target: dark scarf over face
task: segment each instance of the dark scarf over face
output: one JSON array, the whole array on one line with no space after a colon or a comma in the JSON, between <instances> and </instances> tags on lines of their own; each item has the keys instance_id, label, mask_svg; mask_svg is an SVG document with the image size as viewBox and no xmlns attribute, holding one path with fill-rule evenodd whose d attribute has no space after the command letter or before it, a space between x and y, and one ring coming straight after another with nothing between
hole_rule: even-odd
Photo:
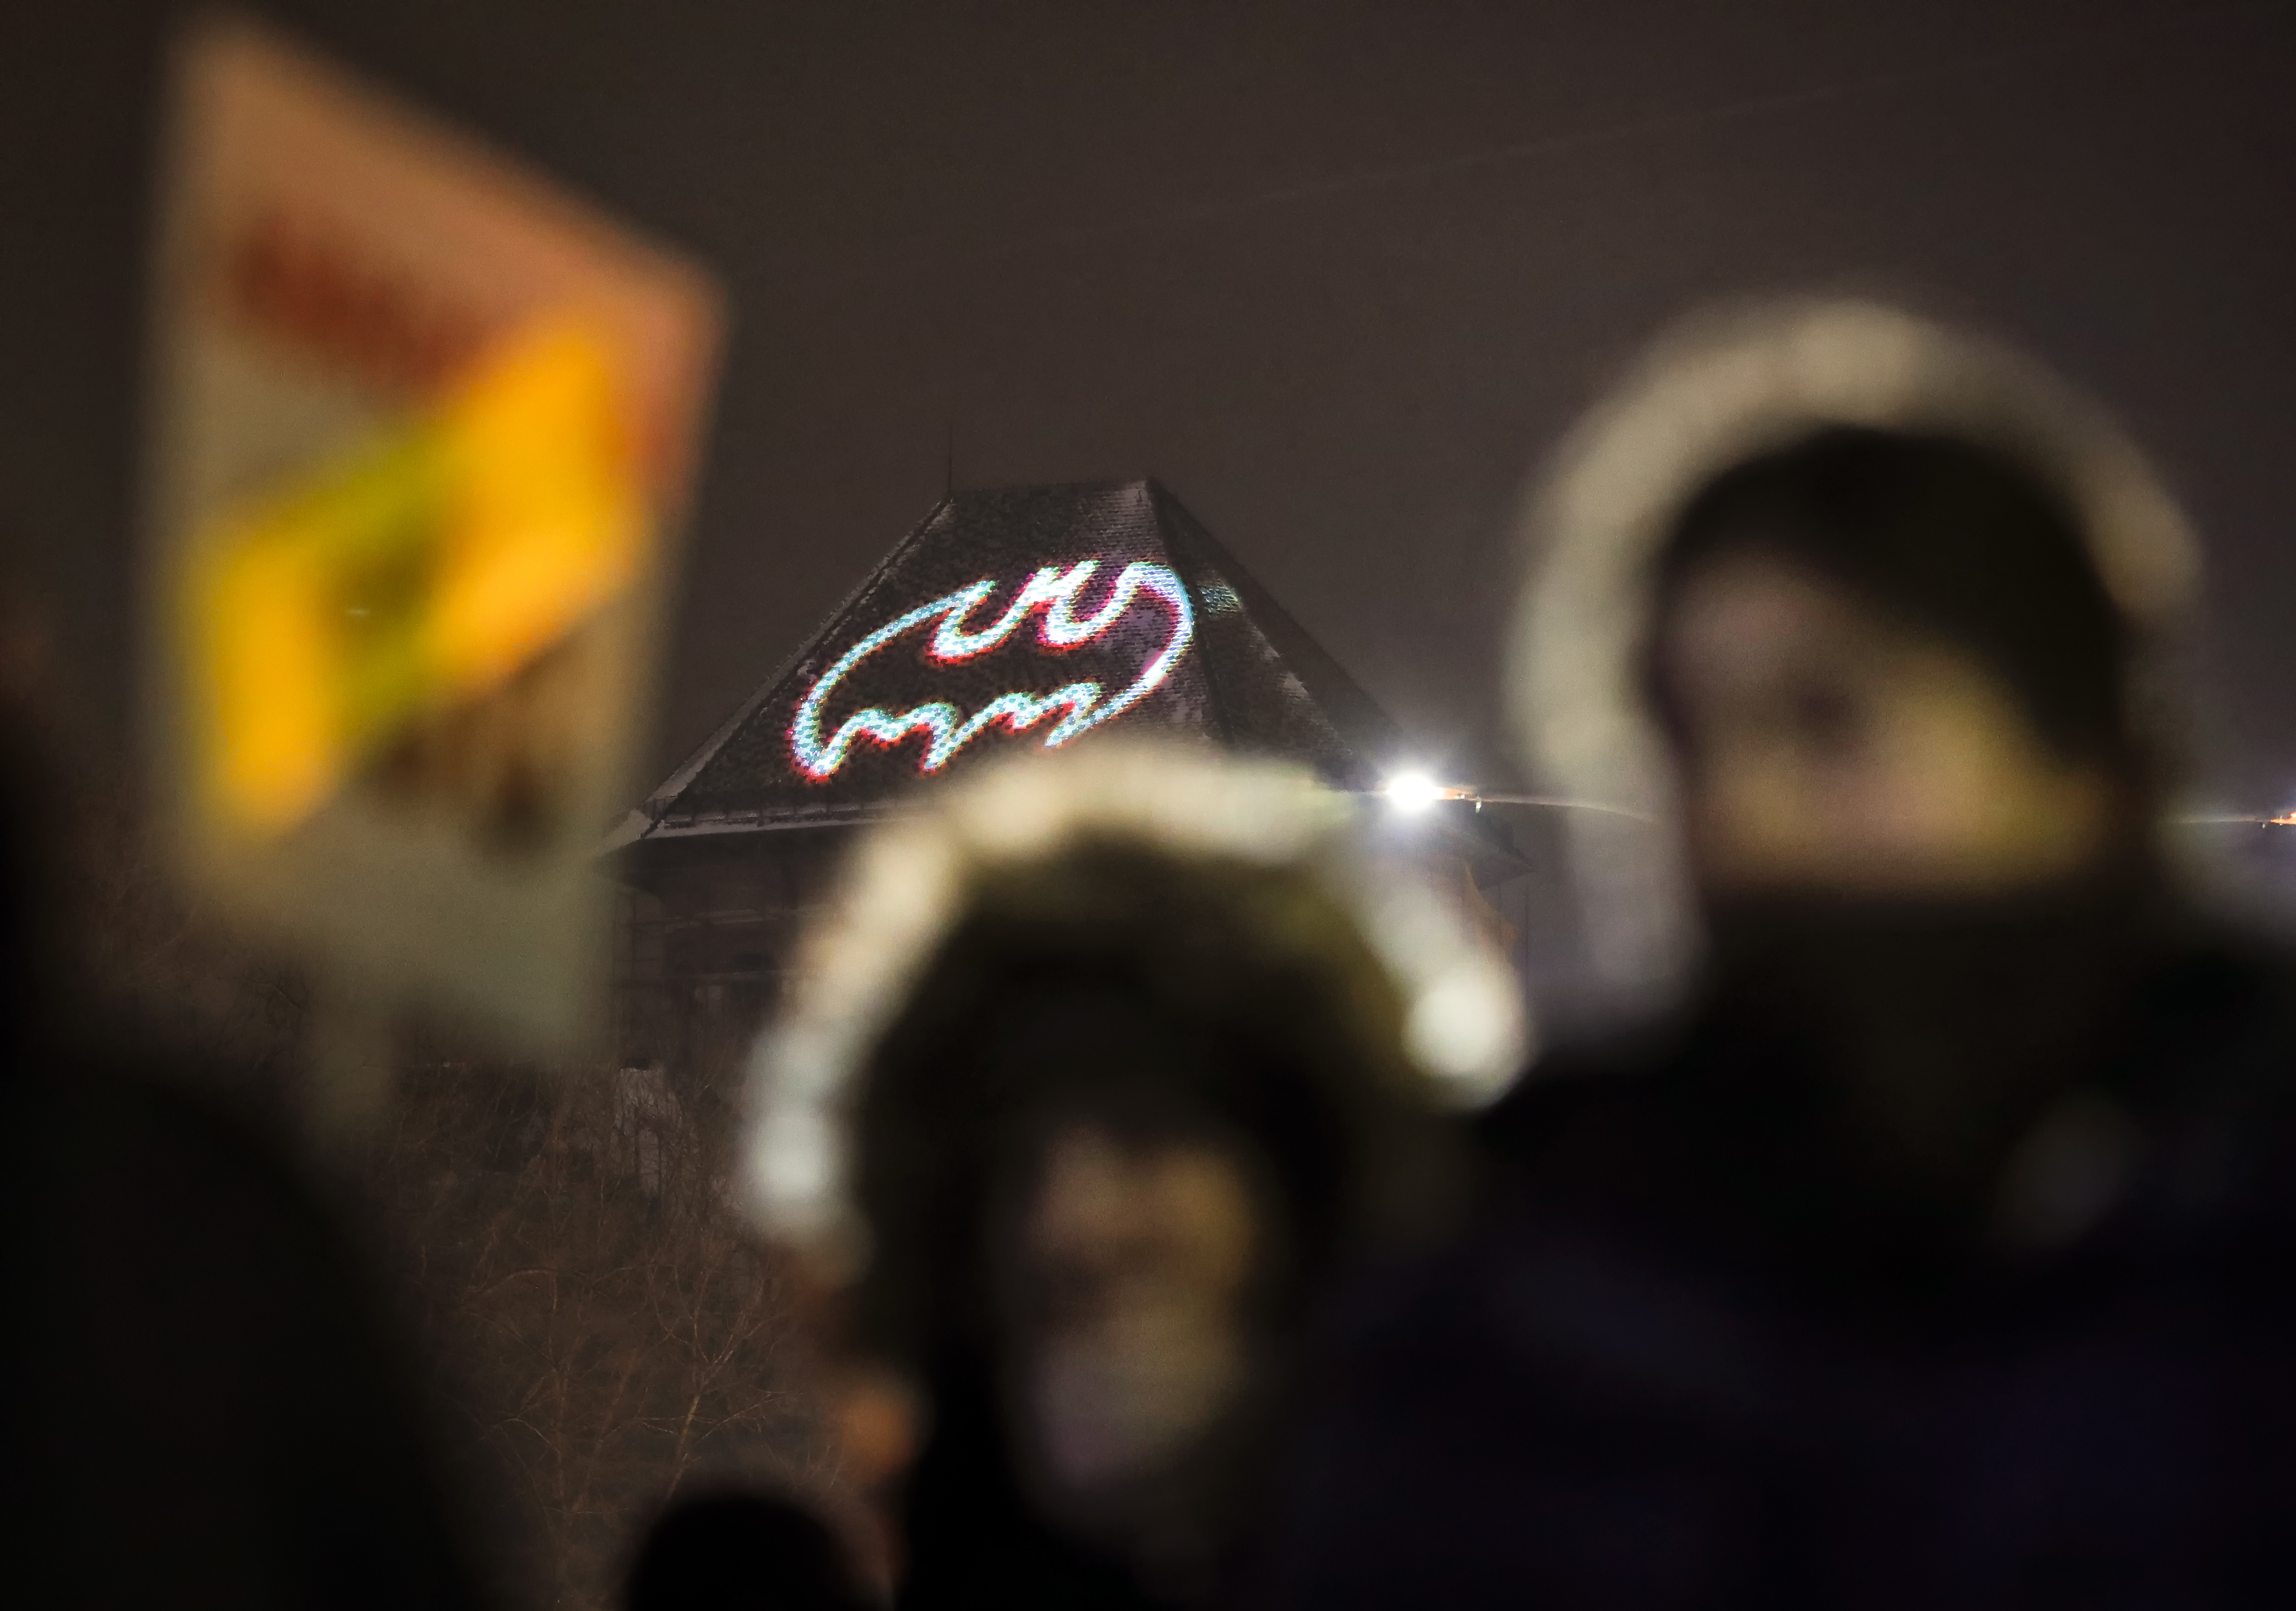
<instances>
[{"instance_id":1,"label":"dark scarf over face","mask_svg":"<svg viewBox=\"0 0 2296 1611\"><path fill-rule=\"evenodd\" d=\"M1712 952L1706 1022L1804 1094L1829 1143L1867 1185L1886 1193L1972 1206L1989 1190L2005 1154L2050 1101L2097 1076L2110 1057L2123 1003L2161 950L2161 904L2149 878L2119 875L2031 894L1977 899L1859 899L1808 894L1718 901L1708 911Z\"/></svg>"}]
</instances>

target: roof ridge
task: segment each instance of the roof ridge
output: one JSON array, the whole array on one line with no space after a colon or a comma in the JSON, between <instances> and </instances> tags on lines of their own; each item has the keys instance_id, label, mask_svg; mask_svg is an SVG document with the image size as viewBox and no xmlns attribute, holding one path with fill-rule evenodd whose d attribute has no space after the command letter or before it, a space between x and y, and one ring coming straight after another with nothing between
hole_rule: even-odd
<instances>
[{"instance_id":1,"label":"roof ridge","mask_svg":"<svg viewBox=\"0 0 2296 1611\"><path fill-rule=\"evenodd\" d=\"M1152 483L1160 497L1159 524L1163 525L1163 505L1168 503L1182 545L1203 548L1238 595L1245 613L1290 672L1323 704L1332 695L1343 705L1353 707L1327 713L1343 719L1367 722L1385 748L1400 745L1401 727L1377 700L1275 596L1242 560L1169 491ZM1395 760L1392 755L1364 756L1372 763ZM1358 735L1341 730L1352 747Z\"/></svg>"},{"instance_id":2,"label":"roof ridge","mask_svg":"<svg viewBox=\"0 0 2296 1611\"><path fill-rule=\"evenodd\" d=\"M784 657L742 702L687 758L646 797L640 808L653 821L660 814L648 808L675 798L857 604L882 573L919 540L959 494L953 491L945 493L921 520L884 556L869 566L858 581L791 653Z\"/></svg>"}]
</instances>

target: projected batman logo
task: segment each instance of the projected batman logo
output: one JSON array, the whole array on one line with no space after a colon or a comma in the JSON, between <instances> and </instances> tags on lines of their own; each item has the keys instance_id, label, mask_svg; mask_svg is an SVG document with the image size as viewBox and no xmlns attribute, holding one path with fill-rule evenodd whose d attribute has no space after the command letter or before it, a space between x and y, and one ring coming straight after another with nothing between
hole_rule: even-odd
<instances>
[{"instance_id":1,"label":"projected batman logo","mask_svg":"<svg viewBox=\"0 0 2296 1611\"><path fill-rule=\"evenodd\" d=\"M1179 577L1166 564L1132 561L1119 573L1095 610L1079 616L1078 600L1103 564L1088 559L1068 568L1043 567L1021 587L993 625L976 633L966 625L996 589L994 579L983 579L908 612L856 642L816 680L799 707L788 735L798 768L817 781L836 774L859 739L890 748L915 732L928 735L921 771L937 772L975 738L995 726L1021 733L1062 712L1044 740L1046 748L1062 746L1133 707L1164 682L1192 641L1194 623L1192 603ZM845 719L827 739L821 732L824 707L837 687L870 657L928 622L939 621L925 648L929 658L944 666L969 660L1004 644L1032 614L1039 614L1037 640L1050 650L1068 650L1095 641L1117 626L1144 593L1162 602L1171 612L1170 635L1133 683L1108 699L1099 681L1073 682L1043 695L1016 691L996 698L969 716L947 701L931 701L898 714L870 706Z\"/></svg>"}]
</instances>

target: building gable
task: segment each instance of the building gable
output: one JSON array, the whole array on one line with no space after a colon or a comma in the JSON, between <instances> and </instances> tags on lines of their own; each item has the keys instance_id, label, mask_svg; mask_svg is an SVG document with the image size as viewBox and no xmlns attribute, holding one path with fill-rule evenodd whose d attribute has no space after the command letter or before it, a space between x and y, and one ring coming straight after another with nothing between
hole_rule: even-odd
<instances>
[{"instance_id":1,"label":"building gable","mask_svg":"<svg viewBox=\"0 0 2296 1611\"><path fill-rule=\"evenodd\" d=\"M1011 748L1086 742L1108 732L1157 732L1303 764L1335 788L1373 789L1397 751L1393 724L1177 500L1152 481L1014 487L950 494L890 552L805 645L643 805L632 837L652 838L857 820L892 802L910 788Z\"/></svg>"}]
</instances>

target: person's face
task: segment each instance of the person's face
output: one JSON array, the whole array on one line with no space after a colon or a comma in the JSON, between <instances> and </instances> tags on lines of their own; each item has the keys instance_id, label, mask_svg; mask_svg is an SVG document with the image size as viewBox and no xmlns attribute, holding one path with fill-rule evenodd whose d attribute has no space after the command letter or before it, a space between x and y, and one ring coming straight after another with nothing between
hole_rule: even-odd
<instances>
[{"instance_id":1,"label":"person's face","mask_svg":"<svg viewBox=\"0 0 2296 1611\"><path fill-rule=\"evenodd\" d=\"M2111 829L2113 791L2096 769L2068 765L2046 748L2012 694L1974 658L1952 644L1900 628L1809 568L1750 547L1718 556L1685 577L1660 626L1656 666L1676 720L1676 756L1694 878L1708 896L1784 893L1888 896L1980 896L2040 887L2076 876L2098 858Z\"/></svg>"},{"instance_id":2,"label":"person's face","mask_svg":"<svg viewBox=\"0 0 2296 1611\"><path fill-rule=\"evenodd\" d=\"M1233 1147L1209 1138L1136 1139L1081 1117L1050 1128L1012 1230L1015 1245L1005 1280L1006 1334L1019 1353L1008 1385L1030 1465L1057 1511L1122 1532L1143 1486L1164 1484L1245 1394L1253 1361L1250 1294L1266 1250L1249 1171Z\"/></svg>"},{"instance_id":3,"label":"person's face","mask_svg":"<svg viewBox=\"0 0 2296 1611\"><path fill-rule=\"evenodd\" d=\"M1254 1261L1254 1214L1243 1171L1226 1149L1201 1142L1131 1146L1091 1124L1076 1124L1054 1134L1025 1228L1027 1264L1040 1303L1031 1410L1045 1460L1054 1478L1080 1490L1122 1479L1201 1434L1242 1386L1242 1302Z\"/></svg>"}]
</instances>

